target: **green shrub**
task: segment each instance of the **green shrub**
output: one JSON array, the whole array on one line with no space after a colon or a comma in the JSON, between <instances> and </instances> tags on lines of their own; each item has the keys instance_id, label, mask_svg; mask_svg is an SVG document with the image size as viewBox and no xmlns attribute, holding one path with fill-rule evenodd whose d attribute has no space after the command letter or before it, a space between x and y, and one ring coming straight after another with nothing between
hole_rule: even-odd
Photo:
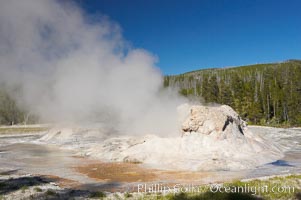
<instances>
[{"instance_id":1,"label":"green shrub","mask_svg":"<svg viewBox=\"0 0 301 200\"><path fill-rule=\"evenodd\" d=\"M38 192L42 192L42 189L38 187L36 187L35 186L34 191Z\"/></svg>"},{"instance_id":2,"label":"green shrub","mask_svg":"<svg viewBox=\"0 0 301 200\"><path fill-rule=\"evenodd\" d=\"M49 188L46 192L46 195L49 196L55 196L56 194L56 192L54 190L50 189Z\"/></svg>"},{"instance_id":3,"label":"green shrub","mask_svg":"<svg viewBox=\"0 0 301 200\"><path fill-rule=\"evenodd\" d=\"M29 189L28 188L28 186L22 186L21 189L22 193L25 193L25 190Z\"/></svg>"},{"instance_id":4,"label":"green shrub","mask_svg":"<svg viewBox=\"0 0 301 200\"><path fill-rule=\"evenodd\" d=\"M90 194L90 198L102 198L106 197L106 194L104 192L100 191L95 191L97 192L93 192Z\"/></svg>"}]
</instances>

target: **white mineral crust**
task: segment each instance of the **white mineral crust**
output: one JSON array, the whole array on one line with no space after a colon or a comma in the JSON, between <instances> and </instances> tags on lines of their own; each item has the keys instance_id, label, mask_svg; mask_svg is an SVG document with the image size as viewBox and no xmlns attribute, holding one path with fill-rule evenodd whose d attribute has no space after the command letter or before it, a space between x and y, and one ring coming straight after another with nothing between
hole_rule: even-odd
<instances>
[{"instance_id":1,"label":"white mineral crust","mask_svg":"<svg viewBox=\"0 0 301 200\"><path fill-rule=\"evenodd\" d=\"M248 169L280 159L283 155L282 150L270 140L261 137L259 134L253 133L248 129L247 125L231 107L225 105L219 106L211 106L191 105L185 104L178 107L179 118L182 124L180 132L173 137L161 137L153 135L131 136L114 136L95 138L93 145L77 145L85 148L81 149L81 153L104 161L115 162L126 162L141 163L148 167L160 169L179 170L190 170L194 171L203 170L235 170ZM60 141L62 145L64 141L69 141L68 144L72 144L72 141L83 142L90 142L91 135L99 133L95 132L89 135L89 130L79 131L69 129L65 129L61 131L56 130L43 137L43 141Z\"/></svg>"},{"instance_id":2,"label":"white mineral crust","mask_svg":"<svg viewBox=\"0 0 301 200\"><path fill-rule=\"evenodd\" d=\"M283 155L280 149L276 147L273 143L248 130L247 125L231 107L225 105L221 106L211 107L197 105L197 106L182 105L179 109L180 115L187 117L182 124L182 136L165 138L156 136L113 138L105 141L100 145L87 150L89 155L108 161L115 161L138 162L150 167L162 169L183 170L235 170L252 168L281 158Z\"/></svg>"}]
</instances>

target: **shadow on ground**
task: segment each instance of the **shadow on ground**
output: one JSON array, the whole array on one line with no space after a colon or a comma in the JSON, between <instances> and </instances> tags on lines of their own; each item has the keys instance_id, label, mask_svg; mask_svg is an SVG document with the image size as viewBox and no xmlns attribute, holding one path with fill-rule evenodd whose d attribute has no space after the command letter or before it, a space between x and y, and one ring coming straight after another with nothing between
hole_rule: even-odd
<instances>
[{"instance_id":1,"label":"shadow on ground","mask_svg":"<svg viewBox=\"0 0 301 200\"><path fill-rule=\"evenodd\" d=\"M117 188L121 186L118 182L101 183L97 184L91 184L81 185L80 188L49 189L44 187L38 187L40 186L54 182L58 182L58 178L51 178L43 176L30 176L15 178L5 179L1 179L0 175L0 197L3 196L3 197L8 196L12 193L16 191L28 191L23 193L18 193L21 197L17 196L17 199L51 199L75 199L98 198L102 198L106 196L104 191L108 191L108 188ZM247 193L220 193L206 192L201 194L192 196L188 194L184 193L179 193L167 199L171 200L233 200L263 200L263 198ZM294 199L301 200L301 193L296 193ZM10 174L15 172L13 171L2 172L5 174ZM30 187L33 192L29 192Z\"/></svg>"},{"instance_id":2,"label":"shadow on ground","mask_svg":"<svg viewBox=\"0 0 301 200\"><path fill-rule=\"evenodd\" d=\"M4 195L18 190L24 188L30 187L31 186L35 186L51 182L55 180L53 180L48 178L36 176L31 176L33 177L24 177L16 178L4 179L0 179L0 195Z\"/></svg>"},{"instance_id":3,"label":"shadow on ground","mask_svg":"<svg viewBox=\"0 0 301 200\"><path fill-rule=\"evenodd\" d=\"M264 200L251 194L245 193L217 193L207 192L199 195L193 196L192 197L187 195L188 194L182 193L178 194L172 197L171 200L213 200L211 199L218 200Z\"/></svg>"},{"instance_id":4,"label":"shadow on ground","mask_svg":"<svg viewBox=\"0 0 301 200\"><path fill-rule=\"evenodd\" d=\"M301 193L297 193L296 195L296 199L299 200L301 200Z\"/></svg>"},{"instance_id":5,"label":"shadow on ground","mask_svg":"<svg viewBox=\"0 0 301 200\"><path fill-rule=\"evenodd\" d=\"M84 199L89 197L96 198L105 197L106 195L103 191L107 191L108 188L116 187L120 187L119 183L114 182L102 184L90 184L82 185L80 189L69 188L57 189L41 189L40 185L41 186L46 184L58 182L58 178L51 178L43 176L30 176L15 178L5 179L1 179L0 175L0 197L10 196L13 192L20 191L22 192L20 199L22 198L37 199L73 199L75 198L80 199ZM1 172L4 174L11 174L15 171L8 171L6 172ZM30 193L29 188L32 188ZM20 195L17 195L18 200Z\"/></svg>"}]
</instances>

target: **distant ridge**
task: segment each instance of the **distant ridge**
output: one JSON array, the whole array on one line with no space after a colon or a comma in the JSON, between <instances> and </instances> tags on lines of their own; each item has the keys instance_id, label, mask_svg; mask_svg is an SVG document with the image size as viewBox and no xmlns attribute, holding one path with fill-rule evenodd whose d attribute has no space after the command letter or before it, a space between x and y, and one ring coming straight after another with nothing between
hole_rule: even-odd
<instances>
[{"instance_id":1,"label":"distant ridge","mask_svg":"<svg viewBox=\"0 0 301 200\"><path fill-rule=\"evenodd\" d=\"M234 66L225 66L219 67L205 68L194 70L186 72L180 73L182 74L166 75L167 76L174 76L184 74L192 73L205 70L213 70L228 69L242 67L246 67L258 65L263 65L276 64L290 62L301 62L301 60L299 59L288 59L288 60L276 62L259 63L254 64L250 64Z\"/></svg>"}]
</instances>

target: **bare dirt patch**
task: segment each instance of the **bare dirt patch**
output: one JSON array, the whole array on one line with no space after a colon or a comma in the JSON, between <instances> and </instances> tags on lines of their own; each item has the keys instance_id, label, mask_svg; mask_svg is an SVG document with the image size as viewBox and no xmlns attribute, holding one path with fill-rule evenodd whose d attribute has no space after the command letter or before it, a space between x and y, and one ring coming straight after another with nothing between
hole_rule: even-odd
<instances>
[{"instance_id":1,"label":"bare dirt patch","mask_svg":"<svg viewBox=\"0 0 301 200\"><path fill-rule=\"evenodd\" d=\"M211 178L215 176L213 172L195 172L173 171L167 171L154 169L150 169L146 168L139 164L127 163L120 163L122 162L115 163L111 163L99 162L95 161L95 162L76 167L75 166L75 170L80 173L84 174L91 178L107 182L124 182L128 183L139 182L152 182L156 181L165 182L188 182L195 181L202 182L202 180L210 177Z\"/></svg>"}]
</instances>

